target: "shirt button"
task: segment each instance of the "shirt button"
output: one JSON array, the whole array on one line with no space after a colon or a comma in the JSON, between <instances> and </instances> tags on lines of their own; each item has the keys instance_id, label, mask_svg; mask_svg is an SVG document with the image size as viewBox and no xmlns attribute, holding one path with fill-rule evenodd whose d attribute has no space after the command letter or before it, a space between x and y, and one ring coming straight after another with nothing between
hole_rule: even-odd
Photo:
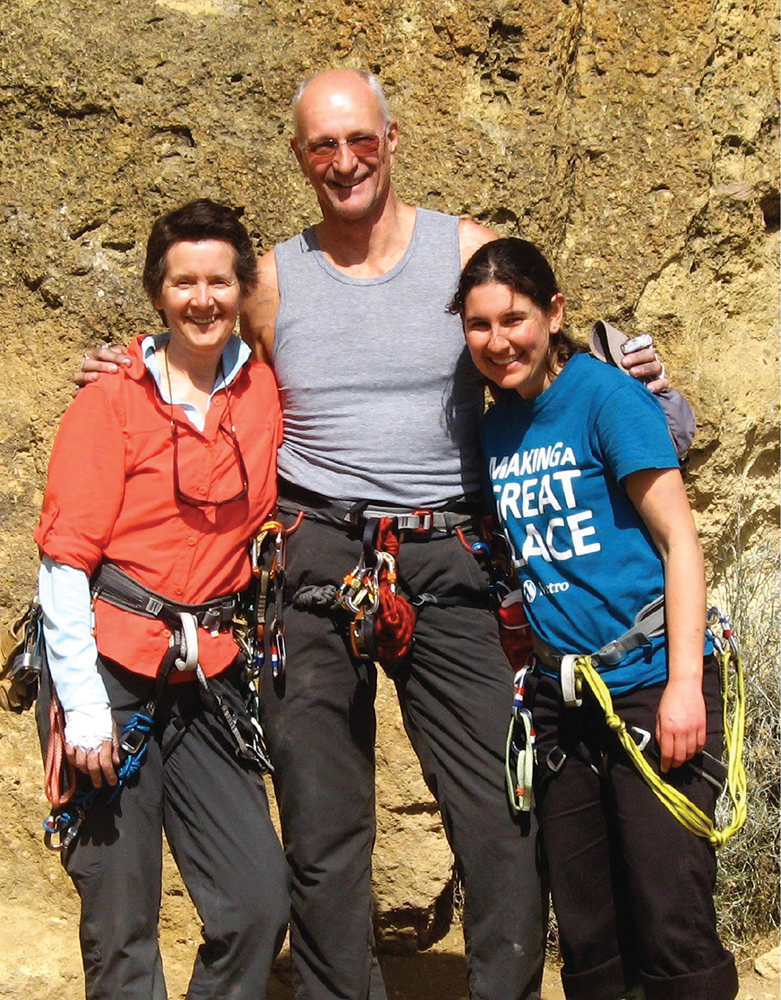
<instances>
[{"instance_id":1,"label":"shirt button","mask_svg":"<svg viewBox=\"0 0 781 1000\"><path fill-rule=\"evenodd\" d=\"M177 588L176 587L175 592L178 596L181 596L183 592L182 588Z\"/></svg>"},{"instance_id":2,"label":"shirt button","mask_svg":"<svg viewBox=\"0 0 781 1000\"><path fill-rule=\"evenodd\" d=\"M163 629L162 634L162 636L166 638L170 638L171 636L171 631L168 629Z\"/></svg>"},{"instance_id":3,"label":"shirt button","mask_svg":"<svg viewBox=\"0 0 781 1000\"><path fill-rule=\"evenodd\" d=\"M198 488L198 490L199 494L204 495L205 495L206 491L205 487L202 486Z\"/></svg>"},{"instance_id":4,"label":"shirt button","mask_svg":"<svg viewBox=\"0 0 781 1000\"><path fill-rule=\"evenodd\" d=\"M196 544L196 540L193 538L189 538L188 541L188 545L192 547Z\"/></svg>"}]
</instances>

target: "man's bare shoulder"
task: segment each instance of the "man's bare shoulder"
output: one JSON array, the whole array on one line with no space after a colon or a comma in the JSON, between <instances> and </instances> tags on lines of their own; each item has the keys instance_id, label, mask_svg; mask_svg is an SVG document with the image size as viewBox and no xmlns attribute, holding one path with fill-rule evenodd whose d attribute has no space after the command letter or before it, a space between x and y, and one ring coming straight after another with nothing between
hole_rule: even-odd
<instances>
[{"instance_id":1,"label":"man's bare shoulder","mask_svg":"<svg viewBox=\"0 0 781 1000\"><path fill-rule=\"evenodd\" d=\"M273 248L258 259L257 266L257 284L245 300L241 315L241 335L252 348L257 357L261 357L270 362L272 357L275 322L279 304L279 290L275 252Z\"/></svg>"},{"instance_id":2,"label":"man's bare shoulder","mask_svg":"<svg viewBox=\"0 0 781 1000\"><path fill-rule=\"evenodd\" d=\"M462 268L475 252L484 244L497 239L498 235L492 230L470 219L462 218L459 222L458 233L459 237L460 261Z\"/></svg>"}]
</instances>

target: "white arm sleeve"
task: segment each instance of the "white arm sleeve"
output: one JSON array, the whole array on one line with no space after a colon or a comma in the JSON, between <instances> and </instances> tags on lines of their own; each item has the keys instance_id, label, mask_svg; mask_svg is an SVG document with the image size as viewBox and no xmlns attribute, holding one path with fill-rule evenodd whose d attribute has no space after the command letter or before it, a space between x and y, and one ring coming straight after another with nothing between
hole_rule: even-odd
<instances>
[{"instance_id":1,"label":"white arm sleeve","mask_svg":"<svg viewBox=\"0 0 781 1000\"><path fill-rule=\"evenodd\" d=\"M66 713L70 710L101 707L108 709L109 699L102 679L97 668L97 648L92 632L89 580L85 572L56 562L44 555L39 573L39 598L43 612L43 623L49 669L61 704Z\"/></svg>"}]
</instances>

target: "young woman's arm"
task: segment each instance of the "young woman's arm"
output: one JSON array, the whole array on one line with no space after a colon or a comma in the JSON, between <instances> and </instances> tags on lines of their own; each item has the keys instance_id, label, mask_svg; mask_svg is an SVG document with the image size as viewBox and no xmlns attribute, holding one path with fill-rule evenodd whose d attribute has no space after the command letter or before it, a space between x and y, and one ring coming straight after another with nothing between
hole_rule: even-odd
<instances>
[{"instance_id":1,"label":"young woman's arm","mask_svg":"<svg viewBox=\"0 0 781 1000\"><path fill-rule=\"evenodd\" d=\"M657 713L656 736L660 749L662 771L681 765L704 747L706 734L706 716L702 688L702 673L706 601L703 557L682 478L677 469L658 470L651 469L629 474L623 482L630 498L649 530L664 562L665 572L665 598L669 677Z\"/></svg>"}]
</instances>

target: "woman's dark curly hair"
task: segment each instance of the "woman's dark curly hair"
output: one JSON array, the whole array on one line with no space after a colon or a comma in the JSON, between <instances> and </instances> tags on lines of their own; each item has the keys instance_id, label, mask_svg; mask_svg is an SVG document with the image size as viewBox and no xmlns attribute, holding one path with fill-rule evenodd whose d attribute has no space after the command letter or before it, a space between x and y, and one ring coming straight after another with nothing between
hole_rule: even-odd
<instances>
[{"instance_id":1,"label":"woman's dark curly hair","mask_svg":"<svg viewBox=\"0 0 781 1000\"><path fill-rule=\"evenodd\" d=\"M449 306L449 312L463 316L468 293L475 287L493 283L504 285L513 291L526 296L541 309L547 312L555 295L559 293L559 287L551 266L537 247L524 239L509 237L489 242L480 247L466 264L461 274L456 292ZM558 373L569 358L586 350L562 330L551 334L548 355L548 367L552 374Z\"/></svg>"},{"instance_id":2,"label":"woman's dark curly hair","mask_svg":"<svg viewBox=\"0 0 781 1000\"><path fill-rule=\"evenodd\" d=\"M242 293L246 294L257 284L257 261L255 252L247 230L233 209L208 199L197 199L158 218L153 225L147 244L142 280L144 288L152 303L161 292L166 269L166 254L173 244L184 241L197 242L208 240L217 240L230 244L235 252L235 272Z\"/></svg>"}]
</instances>

